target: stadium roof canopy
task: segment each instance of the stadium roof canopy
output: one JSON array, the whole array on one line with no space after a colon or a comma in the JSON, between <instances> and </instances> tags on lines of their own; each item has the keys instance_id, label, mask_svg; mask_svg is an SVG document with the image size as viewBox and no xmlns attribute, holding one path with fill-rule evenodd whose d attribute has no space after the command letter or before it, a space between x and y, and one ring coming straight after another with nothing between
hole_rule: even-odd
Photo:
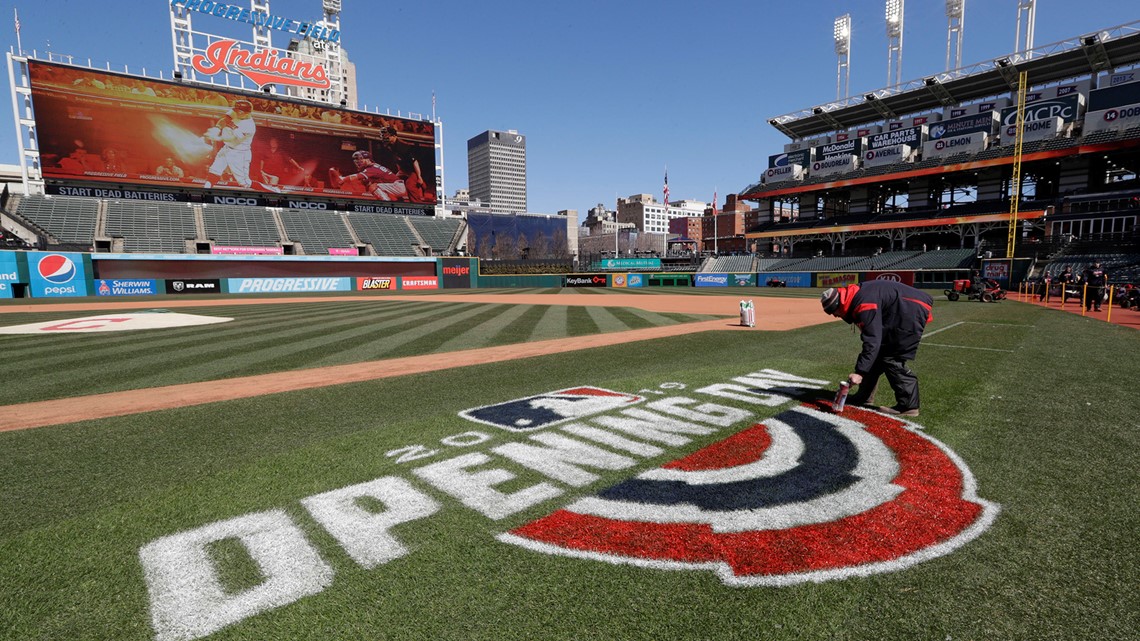
<instances>
[{"instance_id":1,"label":"stadium roof canopy","mask_svg":"<svg viewBox=\"0 0 1140 641\"><path fill-rule=\"evenodd\" d=\"M843 130L883 120L895 120L905 115L926 112L1016 91L1020 72L1026 71L1031 86L1039 86L1074 78L1123 68L1140 63L1140 21L1126 24L1015 54L887 88L770 119L768 123L792 139L809 138L832 131Z\"/></svg>"}]
</instances>

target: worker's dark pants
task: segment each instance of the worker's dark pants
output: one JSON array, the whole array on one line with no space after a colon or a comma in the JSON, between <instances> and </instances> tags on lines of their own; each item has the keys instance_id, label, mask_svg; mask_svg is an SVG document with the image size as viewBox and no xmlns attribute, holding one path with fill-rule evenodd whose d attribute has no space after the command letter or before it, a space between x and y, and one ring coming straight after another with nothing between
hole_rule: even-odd
<instances>
[{"instance_id":1,"label":"worker's dark pants","mask_svg":"<svg viewBox=\"0 0 1140 641\"><path fill-rule=\"evenodd\" d=\"M902 410L918 409L920 405L918 380L916 375L907 367L904 359L893 357L880 357L873 365L871 371L864 376L863 381L849 398L847 402L853 405L873 404L879 377L885 375L896 397L896 407Z\"/></svg>"}]
</instances>

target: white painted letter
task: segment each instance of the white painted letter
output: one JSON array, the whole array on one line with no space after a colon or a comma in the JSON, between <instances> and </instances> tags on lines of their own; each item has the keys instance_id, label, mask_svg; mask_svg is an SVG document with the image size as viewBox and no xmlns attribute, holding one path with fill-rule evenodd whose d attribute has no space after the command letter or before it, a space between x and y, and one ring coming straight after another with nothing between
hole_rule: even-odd
<instances>
[{"instance_id":1,"label":"white painted letter","mask_svg":"<svg viewBox=\"0 0 1140 641\"><path fill-rule=\"evenodd\" d=\"M311 496L301 501L310 514L337 540L353 560L368 570L407 554L409 550L388 532L393 526L429 516L439 510L438 503L403 479L395 477L384 477L375 480ZM363 497L370 497L382 503L387 510L379 513L369 510L356 501Z\"/></svg>"},{"instance_id":2,"label":"white painted letter","mask_svg":"<svg viewBox=\"0 0 1140 641\"><path fill-rule=\"evenodd\" d=\"M469 473L464 469L487 463L491 457L481 453L472 453L412 470L415 474L440 490L457 498L466 506L479 512L492 519L500 519L562 494L562 490L548 483L541 483L510 493L499 492L492 487L514 479L515 475L504 469L495 469Z\"/></svg>"},{"instance_id":3,"label":"white painted letter","mask_svg":"<svg viewBox=\"0 0 1140 641\"><path fill-rule=\"evenodd\" d=\"M158 539L144 546L139 553L150 597L152 619L157 641L188 641L206 636L256 614L292 603L304 597L318 594L332 582L334 571L320 557L301 531L281 509L242 516ZM240 539L266 579L261 584L234 594L226 594L207 550L209 544L232 538Z\"/></svg>"}]
</instances>

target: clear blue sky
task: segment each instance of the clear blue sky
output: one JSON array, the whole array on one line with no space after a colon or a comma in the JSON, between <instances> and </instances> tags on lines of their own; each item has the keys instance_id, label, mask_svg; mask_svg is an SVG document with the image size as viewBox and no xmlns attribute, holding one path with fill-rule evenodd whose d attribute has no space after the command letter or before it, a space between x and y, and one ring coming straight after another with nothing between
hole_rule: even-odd
<instances>
[{"instance_id":1,"label":"clear blue sky","mask_svg":"<svg viewBox=\"0 0 1140 641\"><path fill-rule=\"evenodd\" d=\"M342 43L357 66L360 100L370 107L430 114L433 90L443 127L447 194L467 185L466 140L488 129L514 129L528 136L529 210L544 213L576 208L581 216L599 202L613 209L616 198L644 192L661 197L664 168L668 166L671 197L711 201L715 188L720 200L756 181L770 154L780 152L786 140L766 120L835 99L834 18L849 12L853 18L851 89L856 96L887 85L884 3L878 0L711 1L581 0L554 3L540 0L444 0L422 3L343 0ZM4 49L16 46L11 7L19 9L23 49L71 54L81 59L167 75L173 66L167 0L26 0L0 11ZM1040 46L1140 19L1136 3L1118 0L1038 0L1035 44ZM906 81L945 70L946 21L943 0L910 0L906 5L902 76ZM993 60L1014 50L1017 0L967 0L962 64ZM273 13L299 19L318 19L321 0L270 0ZM10 97L0 100L6 124L0 125L0 163L16 163L17 157ZM198 15L194 28L229 35L246 35L227 20ZM288 42L283 34L274 34L276 46Z\"/></svg>"}]
</instances>

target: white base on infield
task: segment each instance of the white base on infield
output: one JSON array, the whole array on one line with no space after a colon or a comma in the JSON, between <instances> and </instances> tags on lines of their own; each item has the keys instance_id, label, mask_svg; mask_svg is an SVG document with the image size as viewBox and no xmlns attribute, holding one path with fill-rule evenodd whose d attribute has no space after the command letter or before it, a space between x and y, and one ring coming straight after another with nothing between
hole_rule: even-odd
<instances>
[{"instance_id":1,"label":"white base on infield","mask_svg":"<svg viewBox=\"0 0 1140 641\"><path fill-rule=\"evenodd\" d=\"M4 327L0 327L0 334L43 334L109 332L151 329L162 329L214 324L232 321L232 318L214 317L177 313L144 313L115 313L69 319L63 319Z\"/></svg>"}]
</instances>

